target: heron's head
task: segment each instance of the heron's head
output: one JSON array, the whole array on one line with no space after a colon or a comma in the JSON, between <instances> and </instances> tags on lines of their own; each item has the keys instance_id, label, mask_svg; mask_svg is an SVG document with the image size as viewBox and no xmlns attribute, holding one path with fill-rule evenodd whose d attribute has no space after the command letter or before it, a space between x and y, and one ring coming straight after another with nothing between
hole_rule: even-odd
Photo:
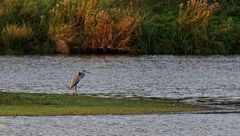
<instances>
[{"instance_id":1,"label":"heron's head","mask_svg":"<svg viewBox=\"0 0 240 136\"><path fill-rule=\"evenodd\" d=\"M85 70L82 70L83 73L90 73L91 75L91 73Z\"/></svg>"}]
</instances>

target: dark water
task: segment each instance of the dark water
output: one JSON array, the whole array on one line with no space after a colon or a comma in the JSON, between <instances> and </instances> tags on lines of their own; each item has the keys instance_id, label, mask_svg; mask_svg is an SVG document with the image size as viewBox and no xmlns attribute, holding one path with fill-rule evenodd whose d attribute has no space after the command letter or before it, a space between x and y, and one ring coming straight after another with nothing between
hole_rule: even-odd
<instances>
[{"instance_id":1,"label":"dark water","mask_svg":"<svg viewBox=\"0 0 240 136\"><path fill-rule=\"evenodd\" d=\"M240 132L240 114L220 114L216 115L212 114L205 115L201 114L181 114L179 115L147 115L125 116L73 116L51 117L0 117L0 121L5 125L1 128L0 126L0 135L3 136L239 136Z\"/></svg>"},{"instance_id":2,"label":"dark water","mask_svg":"<svg viewBox=\"0 0 240 136\"><path fill-rule=\"evenodd\" d=\"M174 98L197 97L233 97L235 98L240 96L240 56L232 56L228 57L222 56L197 57L175 56L142 56L138 57L118 56L77 56L73 57L55 56L28 56L18 57L2 56L0 59L0 91L27 92L35 92L40 93L44 92L49 93L65 93L69 92L67 89L68 83L73 73L75 73L83 69L85 69L93 73L92 75L86 75L79 85L79 93L90 94L95 94L109 96L120 96L129 97L133 96L154 97L169 97Z\"/></svg>"}]
</instances>

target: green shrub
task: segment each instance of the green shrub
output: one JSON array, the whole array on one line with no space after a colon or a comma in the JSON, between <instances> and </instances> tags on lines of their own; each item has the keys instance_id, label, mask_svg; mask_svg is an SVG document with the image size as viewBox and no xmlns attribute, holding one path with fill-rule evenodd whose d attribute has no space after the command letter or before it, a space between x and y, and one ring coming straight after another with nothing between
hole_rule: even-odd
<instances>
[{"instance_id":1,"label":"green shrub","mask_svg":"<svg viewBox=\"0 0 240 136\"><path fill-rule=\"evenodd\" d=\"M146 22L142 24L141 34L137 37L135 44L135 45L137 49L138 53L143 54L173 54L175 51L173 46L170 40L169 40L167 27L163 28L163 26L167 26L169 24L163 24L146 21Z\"/></svg>"},{"instance_id":2,"label":"green shrub","mask_svg":"<svg viewBox=\"0 0 240 136\"><path fill-rule=\"evenodd\" d=\"M181 47L180 49L182 50L183 54L205 54L209 48L209 44L208 29L210 19L213 17L214 12L218 7L218 3L216 3L208 4L207 0L188 0L186 5L182 3L180 5L179 12L179 16L177 20L178 29L177 38L179 39Z\"/></svg>"}]
</instances>

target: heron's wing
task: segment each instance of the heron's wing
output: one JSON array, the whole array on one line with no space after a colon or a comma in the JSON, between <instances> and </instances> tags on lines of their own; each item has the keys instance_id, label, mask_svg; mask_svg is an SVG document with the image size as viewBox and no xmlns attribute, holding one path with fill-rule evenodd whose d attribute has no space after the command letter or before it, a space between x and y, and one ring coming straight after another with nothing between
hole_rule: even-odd
<instances>
[{"instance_id":1,"label":"heron's wing","mask_svg":"<svg viewBox=\"0 0 240 136\"><path fill-rule=\"evenodd\" d=\"M77 75L73 76L73 78L71 79L70 86L68 87L72 88L72 87L77 85L80 80L80 79L78 75Z\"/></svg>"}]
</instances>

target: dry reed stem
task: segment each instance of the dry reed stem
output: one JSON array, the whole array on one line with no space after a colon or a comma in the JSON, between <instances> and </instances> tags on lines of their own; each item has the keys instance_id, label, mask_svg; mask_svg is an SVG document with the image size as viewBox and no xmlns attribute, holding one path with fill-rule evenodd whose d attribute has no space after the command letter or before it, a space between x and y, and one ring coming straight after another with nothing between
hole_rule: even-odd
<instances>
[{"instance_id":1,"label":"dry reed stem","mask_svg":"<svg viewBox=\"0 0 240 136\"><path fill-rule=\"evenodd\" d=\"M219 4L216 2L215 2L212 4L208 4L207 0L188 0L186 5L185 6L182 2L180 5L179 12L179 16L177 21L179 25L184 26L188 26L201 27L202 29L206 29L207 26L208 28L208 24L210 19L213 15L216 9L218 8Z\"/></svg>"},{"instance_id":2,"label":"dry reed stem","mask_svg":"<svg viewBox=\"0 0 240 136\"><path fill-rule=\"evenodd\" d=\"M24 25L20 26L22 25L13 24L9 24L11 25L6 25L6 26L2 31L2 36L4 40L16 39L17 40L26 39L30 37L31 37L31 36L33 33L33 31L31 27Z\"/></svg>"}]
</instances>

